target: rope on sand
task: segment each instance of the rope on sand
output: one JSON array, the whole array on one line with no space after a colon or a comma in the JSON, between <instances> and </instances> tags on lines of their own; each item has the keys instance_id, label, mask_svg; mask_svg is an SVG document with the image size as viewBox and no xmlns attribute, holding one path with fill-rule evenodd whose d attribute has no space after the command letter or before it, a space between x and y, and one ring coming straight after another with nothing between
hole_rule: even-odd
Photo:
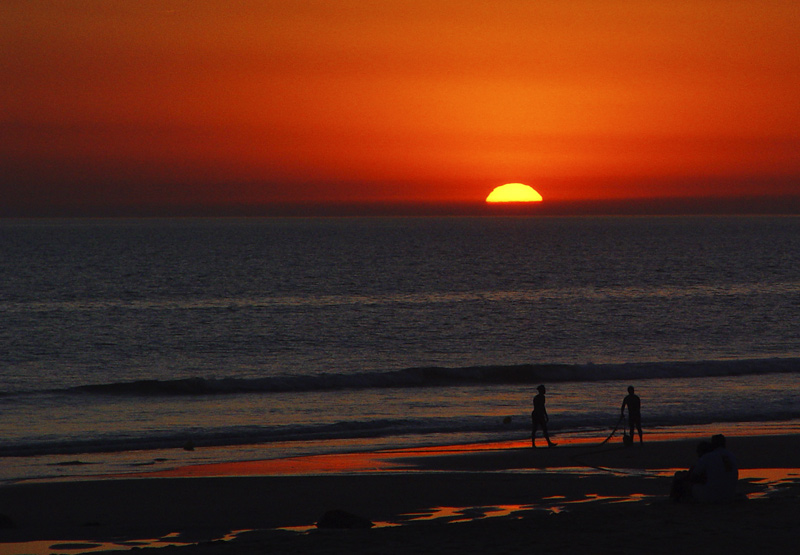
<instances>
[{"instance_id":1,"label":"rope on sand","mask_svg":"<svg viewBox=\"0 0 800 555\"><path fill-rule=\"evenodd\" d=\"M622 422L624 417L624 414L622 414L617 422L615 426L607 438L606 438L599 444L603 445L609 441L613 436L619 427L619 426Z\"/></svg>"},{"instance_id":2,"label":"rope on sand","mask_svg":"<svg viewBox=\"0 0 800 555\"><path fill-rule=\"evenodd\" d=\"M593 451L572 456L571 459L586 467L611 473L627 475L632 473L630 469L617 469L600 466L588 462L584 460L585 456L591 455L608 451L614 451L623 447L612 447L612 448L600 451ZM614 435L618 429L624 418L624 412L620 417L612 431L598 446L599 447L605 445Z\"/></svg>"}]
</instances>

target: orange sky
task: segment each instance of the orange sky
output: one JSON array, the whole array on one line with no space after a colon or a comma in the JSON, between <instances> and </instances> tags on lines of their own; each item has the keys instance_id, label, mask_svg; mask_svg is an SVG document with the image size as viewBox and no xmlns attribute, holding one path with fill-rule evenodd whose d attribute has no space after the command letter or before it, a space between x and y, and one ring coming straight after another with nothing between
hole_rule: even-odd
<instances>
[{"instance_id":1,"label":"orange sky","mask_svg":"<svg viewBox=\"0 0 800 555\"><path fill-rule=\"evenodd\" d=\"M521 181L534 187L548 200L800 194L800 8L795 0L556 1L318 0L249 1L211 0L64 1L4 0L0 4L0 200L4 206L246 204L278 202L423 201L480 201L499 184Z\"/></svg>"}]
</instances>

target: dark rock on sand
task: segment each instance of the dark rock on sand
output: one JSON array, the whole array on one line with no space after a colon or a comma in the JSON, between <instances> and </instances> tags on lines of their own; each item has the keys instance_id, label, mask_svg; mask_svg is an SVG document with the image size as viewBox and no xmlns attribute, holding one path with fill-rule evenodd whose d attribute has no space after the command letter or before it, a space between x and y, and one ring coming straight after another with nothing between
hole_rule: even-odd
<instances>
[{"instance_id":1,"label":"dark rock on sand","mask_svg":"<svg viewBox=\"0 0 800 555\"><path fill-rule=\"evenodd\" d=\"M12 529L17 527L14 522L11 518L4 514L0 514L0 529Z\"/></svg>"},{"instance_id":2,"label":"dark rock on sand","mask_svg":"<svg viewBox=\"0 0 800 555\"><path fill-rule=\"evenodd\" d=\"M317 523L318 528L353 529L361 529L374 527L374 525L369 519L341 510L329 510L323 515Z\"/></svg>"}]
</instances>

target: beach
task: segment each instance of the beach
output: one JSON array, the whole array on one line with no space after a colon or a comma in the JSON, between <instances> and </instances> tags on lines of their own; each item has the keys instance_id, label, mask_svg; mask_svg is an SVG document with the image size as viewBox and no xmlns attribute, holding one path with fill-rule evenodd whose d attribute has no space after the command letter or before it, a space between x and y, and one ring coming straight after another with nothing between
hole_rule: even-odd
<instances>
[{"instance_id":1,"label":"beach","mask_svg":"<svg viewBox=\"0 0 800 555\"><path fill-rule=\"evenodd\" d=\"M697 437L650 442L625 448L620 442L563 445L553 449L527 447L522 443L416 449L184 467L165 472L71 480L21 482L0 487L0 513L8 519L0 534L0 553L46 553L156 547L158 553L277 553L300 552L341 553L486 552L606 553L698 551L787 550L796 540L796 517L800 496L800 435L739 436L727 440L739 463L741 501L719 505L674 504L668 500L673 471L692 465ZM375 526L362 529L319 529L314 526L326 512L336 510L368 520Z\"/></svg>"},{"instance_id":2,"label":"beach","mask_svg":"<svg viewBox=\"0 0 800 555\"><path fill-rule=\"evenodd\" d=\"M0 364L0 555L86 553L135 548L204 553L358 552L602 552L787 551L797 502L800 407L797 321L799 220L793 217L699 217L166 219L3 222L0 286L3 349ZM668 499L673 474L694 464L697 442L723 432L741 467L739 487L748 500L720 507L673 505ZM646 444L625 449L618 436L601 443L624 420L619 407L630 386L640 395ZM549 430L559 447L530 449L531 397L546 383ZM317 529L315 524L336 509L375 525L367 529Z\"/></svg>"},{"instance_id":3,"label":"beach","mask_svg":"<svg viewBox=\"0 0 800 555\"><path fill-rule=\"evenodd\" d=\"M583 553L779 553L796 551L800 468L800 68L798 2L620 2L277 0L152 0L144 2L2 0L0 4L0 73L10 85L0 89L0 238L0 555L283 553ZM671 491L727 499L722 505L671 502ZM724 435L739 464L717 444L698 462L701 441ZM644 445L622 443L622 431L644 428ZM696 463L707 471L677 484L675 475Z\"/></svg>"}]
</instances>

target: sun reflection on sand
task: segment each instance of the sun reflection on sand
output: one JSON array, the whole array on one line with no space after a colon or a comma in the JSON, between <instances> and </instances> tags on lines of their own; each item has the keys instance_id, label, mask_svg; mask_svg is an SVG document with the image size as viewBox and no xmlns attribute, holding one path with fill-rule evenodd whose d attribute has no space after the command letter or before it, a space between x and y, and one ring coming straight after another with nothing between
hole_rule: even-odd
<instances>
[{"instance_id":1,"label":"sun reflection on sand","mask_svg":"<svg viewBox=\"0 0 800 555\"><path fill-rule=\"evenodd\" d=\"M774 495L782 489L790 485L800 482L800 468L762 468L758 469L739 469L739 481L748 481L754 484L758 484L766 487L760 491L748 493L748 498L753 499L768 497Z\"/></svg>"},{"instance_id":2,"label":"sun reflection on sand","mask_svg":"<svg viewBox=\"0 0 800 555\"><path fill-rule=\"evenodd\" d=\"M442 520L452 523L465 522L471 521L483 518L498 517L506 517L522 511L526 512L537 508L532 505L496 505L498 506L450 507L434 507L427 511L423 511L401 516L408 517L406 522L412 522Z\"/></svg>"},{"instance_id":3,"label":"sun reflection on sand","mask_svg":"<svg viewBox=\"0 0 800 555\"><path fill-rule=\"evenodd\" d=\"M681 434L647 434L653 444L626 448L621 445L598 445L598 438L571 437L560 439L560 448L531 450L528 440L461 445L427 446L276 459L187 466L165 471L126 474L125 478L138 477L280 476L337 474L348 476L379 473L416 476L420 473L431 473L435 483L440 475L477 476L477 471L505 478L507 473L522 475L540 474L540 489L524 497L498 497L496 501L523 501L523 504L479 504L490 499L476 497L477 504L460 506L444 497L437 506L406 506L395 512L388 512L373 522L375 527L405 526L434 520L443 524L499 518L517 519L536 512L557 513L583 510L582 507L637 503L644 505L668 498L668 480L678 468L673 467L694 461L694 441L695 437L707 437L709 429L701 428ZM739 472L740 490L751 499L778 496L800 482L800 468L796 468L796 451L784 437L771 438L769 444L784 451L781 456L751 457L766 452L763 442L769 434L736 444L741 450L740 464L746 462ZM0 544L0 555L41 554L52 553L54 544L61 552L72 551L90 552L191 544L194 539L174 534L158 537L108 543L93 540L90 533L86 538L71 537L69 541L50 541ZM313 515L294 520L305 525L277 528L303 534L314 529ZM240 530L220 535L219 541L235 539L240 534L255 530ZM607 487L609 480L622 484L636 483L633 487ZM659 478L654 487L646 487L651 478ZM769 468L780 460L786 468ZM119 479L122 475L101 477L105 479ZM729 438L738 437L735 429ZM678 450L680 456L670 458Z\"/></svg>"},{"instance_id":4,"label":"sun reflection on sand","mask_svg":"<svg viewBox=\"0 0 800 555\"><path fill-rule=\"evenodd\" d=\"M523 504L502 504L486 506L436 506L398 515L391 520L373 522L375 528L380 528L412 525L416 523L434 521L447 524L498 518L521 518L533 512L543 512L554 514L570 511L584 505L631 503L648 503L658 499L666 499L665 495L656 496L638 493L623 495L606 495L588 492L576 497L557 495L543 496L534 502ZM157 538L132 539L123 541L95 541L90 538L65 541L33 541L0 544L0 555L44 555L67 551L89 553L113 551L124 551L152 547L182 546L193 545L197 542L174 532ZM746 468L739 471L740 483L758 484L759 489L747 493L747 498L756 499L780 494L781 488L800 482L800 468ZM307 533L317 528L313 522L306 525L275 528L297 533ZM560 468L548 471L580 475L599 472L595 469ZM235 530L219 536L215 541L229 541L254 530ZM676 469L661 469L652 473L662 477L670 477ZM453 451L447 448L432 448L431 451ZM413 450L418 453L427 449Z\"/></svg>"},{"instance_id":5,"label":"sun reflection on sand","mask_svg":"<svg viewBox=\"0 0 800 555\"><path fill-rule=\"evenodd\" d=\"M44 540L24 542L0 543L0 555L47 555L66 552L94 553L119 552L145 548L175 547L192 545L196 543L192 541L181 541L179 533L172 533L159 538L150 538L134 540L106 541L81 540L69 541L62 541ZM235 531L222 537L217 541L227 541L233 539L241 531Z\"/></svg>"},{"instance_id":6,"label":"sun reflection on sand","mask_svg":"<svg viewBox=\"0 0 800 555\"><path fill-rule=\"evenodd\" d=\"M644 502L654 497L642 494L635 494L628 496L606 496L595 494L589 494L581 498L569 500L563 496L555 496L543 498L540 503L460 507L434 507L428 510L402 515L410 523L436 520L451 523L467 522L485 518L512 517L516 516L520 518L526 513L534 511L541 511L553 514L564 512L571 506L589 503L619 503Z\"/></svg>"}]
</instances>

